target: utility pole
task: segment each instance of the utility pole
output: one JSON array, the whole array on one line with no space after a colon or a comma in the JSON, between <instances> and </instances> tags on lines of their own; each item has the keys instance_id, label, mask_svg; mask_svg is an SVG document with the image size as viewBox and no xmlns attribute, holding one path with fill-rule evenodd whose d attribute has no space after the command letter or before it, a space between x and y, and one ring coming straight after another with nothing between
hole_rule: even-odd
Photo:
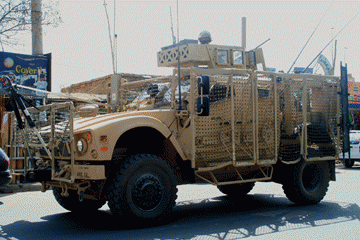
<instances>
[{"instance_id":1,"label":"utility pole","mask_svg":"<svg viewBox=\"0 0 360 240\"><path fill-rule=\"evenodd\" d=\"M32 55L43 55L42 30L42 15L41 4L42 6L41 0L31 0L31 22L32 42Z\"/></svg>"}]
</instances>

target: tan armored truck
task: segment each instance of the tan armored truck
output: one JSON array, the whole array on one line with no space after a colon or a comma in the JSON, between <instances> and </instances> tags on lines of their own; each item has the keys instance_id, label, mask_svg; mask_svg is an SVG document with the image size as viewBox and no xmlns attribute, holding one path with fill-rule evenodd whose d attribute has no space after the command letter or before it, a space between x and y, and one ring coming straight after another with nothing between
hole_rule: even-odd
<instances>
[{"instance_id":1,"label":"tan armored truck","mask_svg":"<svg viewBox=\"0 0 360 240\"><path fill-rule=\"evenodd\" d=\"M271 181L282 184L286 196L296 204L315 204L321 201L327 192L330 180L335 180L335 161L341 150L341 138L340 119L341 113L339 77L304 74L286 74L267 71L261 48L246 52L242 47L221 45L185 40L176 45L165 47L157 55L159 67L174 67L170 85L158 85L154 83L147 90L147 100L132 104L125 111L102 115L92 114L91 108L77 109L70 103L53 104L44 106L39 110L29 109L46 146L46 150L31 129L26 132L32 170L29 177L41 182L43 192L52 187L55 198L63 208L78 212L97 210L107 202L112 213L148 220L161 218L174 208L177 195L177 185L193 183L211 183L223 193L233 197L240 197L249 193L257 181L267 182ZM19 141L25 141L20 136Z\"/></svg>"}]
</instances>

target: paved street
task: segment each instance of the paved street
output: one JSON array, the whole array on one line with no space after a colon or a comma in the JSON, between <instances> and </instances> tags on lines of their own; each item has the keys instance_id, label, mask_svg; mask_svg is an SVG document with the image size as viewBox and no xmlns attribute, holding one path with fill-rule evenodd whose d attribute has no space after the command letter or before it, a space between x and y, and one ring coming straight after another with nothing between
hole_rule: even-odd
<instances>
[{"instance_id":1,"label":"paved street","mask_svg":"<svg viewBox=\"0 0 360 240\"><path fill-rule=\"evenodd\" d=\"M58 205L54 199L51 190L45 193L37 192L28 192L12 194L0 194L0 239L162 239L240 239L244 238L257 239L360 239L360 180L360 167L358 163L353 169L344 169L341 165L337 169L337 182L331 182L328 193L323 201L318 205L302 207L296 207L286 198L282 191L281 185L270 183L257 183L249 195L235 202L227 198L214 187L206 184L180 186L179 190L177 204L168 223L157 226L145 228L140 226L126 225L127 219L118 220L112 217L107 205L97 212L91 215L78 216L65 210Z\"/></svg>"}]
</instances>

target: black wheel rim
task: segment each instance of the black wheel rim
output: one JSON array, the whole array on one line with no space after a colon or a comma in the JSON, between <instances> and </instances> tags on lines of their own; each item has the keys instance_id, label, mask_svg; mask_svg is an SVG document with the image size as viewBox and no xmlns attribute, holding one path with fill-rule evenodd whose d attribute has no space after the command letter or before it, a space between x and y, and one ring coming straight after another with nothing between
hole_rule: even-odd
<instances>
[{"instance_id":1,"label":"black wheel rim","mask_svg":"<svg viewBox=\"0 0 360 240\"><path fill-rule=\"evenodd\" d=\"M321 181L321 169L318 168L316 164L307 164L304 168L302 178L304 188L308 191L315 191L318 187Z\"/></svg>"},{"instance_id":2,"label":"black wheel rim","mask_svg":"<svg viewBox=\"0 0 360 240\"><path fill-rule=\"evenodd\" d=\"M151 174L145 174L140 177L136 180L131 191L133 203L140 209L144 211L150 211L154 209L159 206L162 200L163 196L163 187L161 182L158 177Z\"/></svg>"}]
</instances>

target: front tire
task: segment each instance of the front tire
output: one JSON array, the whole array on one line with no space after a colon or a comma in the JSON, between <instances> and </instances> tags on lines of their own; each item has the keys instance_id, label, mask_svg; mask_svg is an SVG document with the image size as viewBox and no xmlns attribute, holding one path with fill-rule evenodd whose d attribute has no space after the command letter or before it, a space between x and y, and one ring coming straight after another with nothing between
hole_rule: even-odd
<instances>
[{"instance_id":1,"label":"front tire","mask_svg":"<svg viewBox=\"0 0 360 240\"><path fill-rule=\"evenodd\" d=\"M59 204L60 205L67 210L74 212L82 212L80 213L95 211L102 207L106 202L105 200L99 200L83 199L83 201L79 201L79 196L75 190L68 190L69 196L65 197L61 195L62 189L63 188L57 187L53 187L53 194L56 200Z\"/></svg>"},{"instance_id":2,"label":"front tire","mask_svg":"<svg viewBox=\"0 0 360 240\"><path fill-rule=\"evenodd\" d=\"M290 179L283 184L283 188L284 192L289 200L296 204L301 205L306 205L317 204L323 199L326 194L329 185L330 177L330 172L328 167L327 162L306 162L302 160L294 166L294 170L291 175Z\"/></svg>"},{"instance_id":3,"label":"front tire","mask_svg":"<svg viewBox=\"0 0 360 240\"><path fill-rule=\"evenodd\" d=\"M130 217L134 217L145 220L154 219L158 219L166 215L174 208L177 195L176 181L172 170L169 165L160 158L154 155L146 154L140 154L132 156L127 160L114 178L112 183L109 187L108 192L108 204L111 211L114 215L123 214Z\"/></svg>"}]
</instances>

